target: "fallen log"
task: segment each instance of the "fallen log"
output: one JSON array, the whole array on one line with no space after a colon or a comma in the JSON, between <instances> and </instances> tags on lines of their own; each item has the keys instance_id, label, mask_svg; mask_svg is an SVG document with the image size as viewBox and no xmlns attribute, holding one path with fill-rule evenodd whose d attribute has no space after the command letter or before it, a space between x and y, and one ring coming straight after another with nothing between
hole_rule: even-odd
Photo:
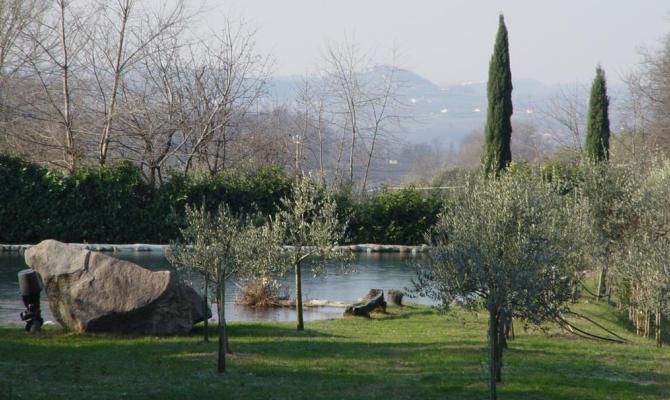
<instances>
[{"instance_id":1,"label":"fallen log","mask_svg":"<svg viewBox=\"0 0 670 400\"><path fill-rule=\"evenodd\" d=\"M384 294L382 289L371 289L367 295L359 302L349 306L345 309L344 314L346 316L362 316L369 317L371 312L386 312L386 302L384 299Z\"/></svg>"}]
</instances>

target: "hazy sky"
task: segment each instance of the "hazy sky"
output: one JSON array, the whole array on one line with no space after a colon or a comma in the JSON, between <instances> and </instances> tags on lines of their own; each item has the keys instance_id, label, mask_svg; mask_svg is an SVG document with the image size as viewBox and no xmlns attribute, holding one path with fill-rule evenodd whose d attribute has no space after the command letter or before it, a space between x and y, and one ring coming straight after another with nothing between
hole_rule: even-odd
<instances>
[{"instance_id":1,"label":"hazy sky","mask_svg":"<svg viewBox=\"0 0 670 400\"><path fill-rule=\"evenodd\" d=\"M670 0L369 0L210 0L210 9L207 13L208 24L214 27L221 14L243 18L258 29L257 44L261 51L272 53L276 61L274 72L279 75L304 74L316 69L327 43L340 41L346 36L354 37L361 49L373 53L378 62L386 62L393 46L400 50L399 65L413 70L437 83L485 80L500 12L504 13L509 32L512 73L515 78L531 78L550 83L592 80L596 63L601 62L611 80L617 80L639 60L637 51L642 46L655 46L661 38L670 32Z\"/></svg>"}]
</instances>

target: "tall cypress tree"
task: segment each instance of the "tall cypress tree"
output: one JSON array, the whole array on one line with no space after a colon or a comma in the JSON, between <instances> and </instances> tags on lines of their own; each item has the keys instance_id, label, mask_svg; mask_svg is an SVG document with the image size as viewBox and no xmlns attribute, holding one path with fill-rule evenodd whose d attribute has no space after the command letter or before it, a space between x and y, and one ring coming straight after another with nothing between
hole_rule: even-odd
<instances>
[{"instance_id":1,"label":"tall cypress tree","mask_svg":"<svg viewBox=\"0 0 670 400\"><path fill-rule=\"evenodd\" d=\"M607 95L607 91L605 73L599 64L596 69L596 75L592 83L589 101L587 122L586 137L584 151L585 158L593 162L600 162L609 158L609 141L610 131L608 113L609 99Z\"/></svg>"},{"instance_id":2,"label":"tall cypress tree","mask_svg":"<svg viewBox=\"0 0 670 400\"><path fill-rule=\"evenodd\" d=\"M487 95L488 101L482 162L485 174L488 175L492 173L497 176L500 171L507 166L512 159L511 152L511 136L512 132L511 117L513 113L512 98L512 82L508 43L508 34L502 13L499 18L499 25L493 52L489 66L489 73L487 87Z\"/></svg>"}]
</instances>

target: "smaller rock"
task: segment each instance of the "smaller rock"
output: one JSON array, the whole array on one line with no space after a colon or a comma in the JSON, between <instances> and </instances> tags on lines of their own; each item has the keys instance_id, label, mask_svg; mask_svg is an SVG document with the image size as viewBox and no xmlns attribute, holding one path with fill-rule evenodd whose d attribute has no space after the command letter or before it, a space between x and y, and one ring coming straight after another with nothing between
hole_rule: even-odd
<instances>
[{"instance_id":1,"label":"smaller rock","mask_svg":"<svg viewBox=\"0 0 670 400\"><path fill-rule=\"evenodd\" d=\"M387 292L388 302L395 305L400 306L402 306L402 300L404 296L404 294L401 290L395 289L389 289Z\"/></svg>"}]
</instances>

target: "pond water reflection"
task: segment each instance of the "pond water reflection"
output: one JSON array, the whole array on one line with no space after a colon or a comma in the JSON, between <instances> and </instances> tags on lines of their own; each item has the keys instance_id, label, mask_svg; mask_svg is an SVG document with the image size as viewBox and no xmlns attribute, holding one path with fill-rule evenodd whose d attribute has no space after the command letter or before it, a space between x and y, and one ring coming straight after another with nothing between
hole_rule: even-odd
<instances>
[{"instance_id":1,"label":"pond water reflection","mask_svg":"<svg viewBox=\"0 0 670 400\"><path fill-rule=\"evenodd\" d=\"M415 274L410 259L421 256L404 254L372 253L357 255L351 267L343 269L334 266L328 267L325 273L317 277L303 272L303 291L305 299L319 299L352 302L366 294L370 288L380 288L386 290L391 288L402 289L410 286ZM0 253L0 323L21 323L19 313L24 309L18 291L17 273L26 267L23 256L18 254ZM226 318L231 321L240 320L295 320L295 311L288 308L252 308L234 303L238 290L234 282L228 281L226 287ZM153 270L171 269L170 265L164 257L155 253L123 253L114 255ZM343 309L338 307L311 307L305 309L304 316L306 320L333 318L341 316ZM281 280L287 293L293 294L293 275L287 275ZM46 295L42 291L42 312L45 320L53 320L46 301ZM431 300L423 298L414 298L407 301L422 304L432 304ZM199 282L194 282L194 287L199 290L200 286Z\"/></svg>"}]
</instances>

